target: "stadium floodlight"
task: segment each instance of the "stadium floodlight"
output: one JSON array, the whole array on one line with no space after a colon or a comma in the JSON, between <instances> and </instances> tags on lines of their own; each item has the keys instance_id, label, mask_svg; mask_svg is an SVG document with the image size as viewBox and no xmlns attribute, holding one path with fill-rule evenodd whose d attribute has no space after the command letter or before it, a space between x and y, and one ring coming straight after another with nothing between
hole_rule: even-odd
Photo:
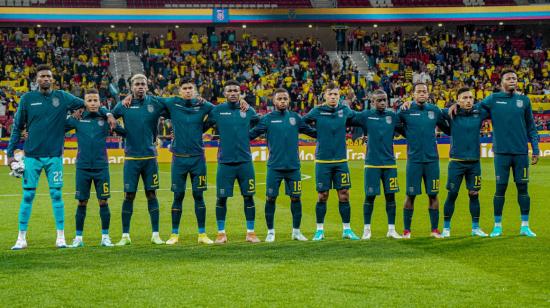
<instances>
[{"instance_id":1,"label":"stadium floodlight","mask_svg":"<svg viewBox=\"0 0 550 308\"><path fill-rule=\"evenodd\" d=\"M443 25L444 24L440 23L439 22L438 27L442 27Z\"/></svg>"},{"instance_id":2,"label":"stadium floodlight","mask_svg":"<svg viewBox=\"0 0 550 308\"><path fill-rule=\"evenodd\" d=\"M37 28L41 28L43 26L41 24L37 24Z\"/></svg>"},{"instance_id":3,"label":"stadium floodlight","mask_svg":"<svg viewBox=\"0 0 550 308\"><path fill-rule=\"evenodd\" d=\"M181 27L179 25L175 25L175 28L178 29Z\"/></svg>"},{"instance_id":4,"label":"stadium floodlight","mask_svg":"<svg viewBox=\"0 0 550 308\"><path fill-rule=\"evenodd\" d=\"M504 22L500 21L499 23L499 27L500 26L504 25Z\"/></svg>"},{"instance_id":5,"label":"stadium floodlight","mask_svg":"<svg viewBox=\"0 0 550 308\"><path fill-rule=\"evenodd\" d=\"M246 23L245 25L244 23L242 26L243 29L246 29L247 27Z\"/></svg>"},{"instance_id":6,"label":"stadium floodlight","mask_svg":"<svg viewBox=\"0 0 550 308\"><path fill-rule=\"evenodd\" d=\"M313 26L314 25L310 24L309 23L308 28L312 28Z\"/></svg>"},{"instance_id":7,"label":"stadium floodlight","mask_svg":"<svg viewBox=\"0 0 550 308\"><path fill-rule=\"evenodd\" d=\"M110 28L113 28L111 29L115 28L115 25L110 25Z\"/></svg>"},{"instance_id":8,"label":"stadium floodlight","mask_svg":"<svg viewBox=\"0 0 550 308\"><path fill-rule=\"evenodd\" d=\"M376 24L374 24L373 27L376 28L379 26Z\"/></svg>"}]
</instances>

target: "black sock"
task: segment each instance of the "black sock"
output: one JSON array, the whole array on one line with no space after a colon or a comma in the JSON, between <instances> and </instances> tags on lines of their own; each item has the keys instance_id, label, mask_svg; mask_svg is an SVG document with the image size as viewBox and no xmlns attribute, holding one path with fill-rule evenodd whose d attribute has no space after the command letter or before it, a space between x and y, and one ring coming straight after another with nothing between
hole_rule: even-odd
<instances>
[{"instance_id":1,"label":"black sock","mask_svg":"<svg viewBox=\"0 0 550 308\"><path fill-rule=\"evenodd\" d=\"M122 225L123 233L129 233L130 231L130 224L133 211L133 199L132 201L124 199L122 207Z\"/></svg>"},{"instance_id":2,"label":"black sock","mask_svg":"<svg viewBox=\"0 0 550 308\"><path fill-rule=\"evenodd\" d=\"M326 204L326 202L324 202L318 201L316 205L316 222L319 223L324 223L324 221L327 209Z\"/></svg>"},{"instance_id":3,"label":"black sock","mask_svg":"<svg viewBox=\"0 0 550 308\"><path fill-rule=\"evenodd\" d=\"M83 232L84 223L86 215L86 206L82 206L78 205L77 208L75 217L76 225L76 234L77 236L81 236Z\"/></svg>"},{"instance_id":4,"label":"black sock","mask_svg":"<svg viewBox=\"0 0 550 308\"><path fill-rule=\"evenodd\" d=\"M275 205L276 207L275 201L271 200L270 201L268 197L268 200L266 200L265 207L265 217L266 221L267 229L270 230L274 228L274 223Z\"/></svg>"}]
</instances>

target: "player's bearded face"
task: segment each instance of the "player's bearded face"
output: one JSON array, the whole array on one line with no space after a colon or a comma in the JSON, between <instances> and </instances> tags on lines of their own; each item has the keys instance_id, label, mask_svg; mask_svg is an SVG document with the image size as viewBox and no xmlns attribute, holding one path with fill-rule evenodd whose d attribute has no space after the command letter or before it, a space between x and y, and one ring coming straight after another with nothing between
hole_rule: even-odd
<instances>
[{"instance_id":1,"label":"player's bearded face","mask_svg":"<svg viewBox=\"0 0 550 308\"><path fill-rule=\"evenodd\" d=\"M468 110L472 108L474 104L474 98L472 92L468 91L467 92L461 93L458 98L458 103L460 107L460 108Z\"/></svg>"},{"instance_id":2,"label":"player's bearded face","mask_svg":"<svg viewBox=\"0 0 550 308\"><path fill-rule=\"evenodd\" d=\"M85 97L85 104L87 111L92 112L97 112L99 111L100 103L100 98L98 94L86 94Z\"/></svg>"},{"instance_id":3,"label":"player's bearded face","mask_svg":"<svg viewBox=\"0 0 550 308\"><path fill-rule=\"evenodd\" d=\"M133 96L137 96L135 97L140 98L144 97L147 90L147 81L143 79L136 79L138 80L134 80L132 84L132 90Z\"/></svg>"},{"instance_id":4,"label":"player's bearded face","mask_svg":"<svg viewBox=\"0 0 550 308\"><path fill-rule=\"evenodd\" d=\"M179 91L180 95L183 99L188 99L186 100L193 99L195 95L195 89L194 85L190 83L186 83L181 86Z\"/></svg>"},{"instance_id":5,"label":"player's bearded face","mask_svg":"<svg viewBox=\"0 0 550 308\"><path fill-rule=\"evenodd\" d=\"M224 90L224 95L226 98L228 102L230 102L234 103L239 102L240 98L240 90L239 86L235 86L231 85L232 86L226 86Z\"/></svg>"},{"instance_id":6,"label":"player's bearded face","mask_svg":"<svg viewBox=\"0 0 550 308\"><path fill-rule=\"evenodd\" d=\"M423 85L419 85L415 87L415 88L413 96L414 96L414 100L418 103L423 103L427 102L429 97L428 92L427 86Z\"/></svg>"},{"instance_id":7,"label":"player's bearded face","mask_svg":"<svg viewBox=\"0 0 550 308\"><path fill-rule=\"evenodd\" d=\"M327 104L332 107L335 107L338 103L340 97L339 93L339 89L333 89L329 91L327 91L325 92L326 100Z\"/></svg>"},{"instance_id":8,"label":"player's bearded face","mask_svg":"<svg viewBox=\"0 0 550 308\"><path fill-rule=\"evenodd\" d=\"M290 102L289 95L286 93L277 93L274 98L274 102L275 106L279 111L283 111L287 109L289 105L289 100Z\"/></svg>"},{"instance_id":9,"label":"player's bearded face","mask_svg":"<svg viewBox=\"0 0 550 308\"><path fill-rule=\"evenodd\" d=\"M39 71L37 74L37 82L39 86L40 89L44 90L48 90L50 89L53 78L52 72L49 70L42 70L44 71Z\"/></svg>"},{"instance_id":10,"label":"player's bearded face","mask_svg":"<svg viewBox=\"0 0 550 308\"><path fill-rule=\"evenodd\" d=\"M386 109L388 105L387 99L387 95L374 95L373 98L374 106L377 110L382 111Z\"/></svg>"},{"instance_id":11,"label":"player's bearded face","mask_svg":"<svg viewBox=\"0 0 550 308\"><path fill-rule=\"evenodd\" d=\"M517 75L514 73L506 73L502 78L501 85L504 91L509 92L514 92L517 86Z\"/></svg>"}]
</instances>

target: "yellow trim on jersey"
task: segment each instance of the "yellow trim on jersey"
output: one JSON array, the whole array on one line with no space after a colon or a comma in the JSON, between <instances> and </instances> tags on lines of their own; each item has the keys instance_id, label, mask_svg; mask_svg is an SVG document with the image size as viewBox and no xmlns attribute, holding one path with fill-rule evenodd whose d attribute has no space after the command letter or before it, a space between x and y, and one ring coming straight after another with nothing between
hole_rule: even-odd
<instances>
[{"instance_id":1,"label":"yellow trim on jersey","mask_svg":"<svg viewBox=\"0 0 550 308\"><path fill-rule=\"evenodd\" d=\"M323 163L321 164L336 163L346 162L349 160L345 159L341 159L343 160L315 160L315 163Z\"/></svg>"},{"instance_id":2,"label":"yellow trim on jersey","mask_svg":"<svg viewBox=\"0 0 550 308\"><path fill-rule=\"evenodd\" d=\"M474 162L479 160L467 160L454 158L450 158L449 161L453 161L464 162Z\"/></svg>"},{"instance_id":3,"label":"yellow trim on jersey","mask_svg":"<svg viewBox=\"0 0 550 308\"><path fill-rule=\"evenodd\" d=\"M201 156L199 155L197 155L193 156L189 154L179 154L173 153L174 156L184 158L188 158L197 156Z\"/></svg>"},{"instance_id":4,"label":"yellow trim on jersey","mask_svg":"<svg viewBox=\"0 0 550 308\"><path fill-rule=\"evenodd\" d=\"M397 165L384 165L380 166L372 165L365 165L364 168L375 168L392 169L396 169L397 167Z\"/></svg>"},{"instance_id":5,"label":"yellow trim on jersey","mask_svg":"<svg viewBox=\"0 0 550 308\"><path fill-rule=\"evenodd\" d=\"M154 156L150 156L152 157L125 157L125 160L147 160L157 158Z\"/></svg>"}]
</instances>

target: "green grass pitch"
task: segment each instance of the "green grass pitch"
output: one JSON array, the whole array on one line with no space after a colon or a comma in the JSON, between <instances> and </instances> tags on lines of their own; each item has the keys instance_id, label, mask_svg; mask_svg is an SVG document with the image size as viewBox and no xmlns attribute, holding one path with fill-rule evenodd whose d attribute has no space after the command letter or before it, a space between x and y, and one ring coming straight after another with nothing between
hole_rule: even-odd
<instances>
[{"instance_id":1,"label":"green grass pitch","mask_svg":"<svg viewBox=\"0 0 550 308\"><path fill-rule=\"evenodd\" d=\"M242 199L239 195L229 200L227 226L229 244L224 246L199 246L196 242L196 224L190 191L185 198L181 232L184 240L174 247L150 245L150 226L144 194L140 192L136 200L131 232L133 243L130 247L99 248L100 228L97 201L90 201L84 232L85 247L81 249L55 249L54 222L44 175L41 180L30 223L27 251L9 251L17 236L17 216L21 195L20 180L8 176L6 167L0 168L0 296L2 306L313 306L550 306L550 242L549 205L550 161L544 159L531 170L531 227L539 235L535 239L519 237L519 212L514 184L509 185L504 215L504 237L496 239L470 238L470 219L464 186L459 198L453 221L452 238L443 240L429 238L429 221L426 195L418 197L413 220L413 239L396 241L385 238L386 220L383 197L378 197L375 206L372 241L341 241L341 225L335 192L331 192L325 229L327 234L325 242L290 242L291 218L288 197L280 195L277 204L276 219L277 241L271 244L263 243L254 245L244 242L245 226ZM314 164L306 161L303 165L303 211L302 230L309 239L315 230L315 211ZM358 235L362 234L363 162L350 162L353 187L351 191L352 227ZM492 160L483 160L483 178L481 227L487 232L491 231L493 218L492 199L495 185ZM110 202L112 215L111 235L115 242L121 235L122 165L111 166L113 196ZM170 165L161 165L161 190L159 194L161 209L161 237L167 239L171 230L170 211L172 196L170 190ZM74 235L74 167L65 167L66 238L69 243ZM265 163L256 163L257 180L256 219L257 232L263 241L266 233L263 207L265 200ZM215 234L215 164L208 164L210 190L205 195L207 207L207 232L213 238ZM402 230L402 207L404 196L403 191L397 195L398 206L397 229ZM403 190L405 182L405 162L399 161L399 179ZM441 186L446 185L447 161L441 160ZM441 225L443 203L446 193L443 189L441 196Z\"/></svg>"}]
</instances>

